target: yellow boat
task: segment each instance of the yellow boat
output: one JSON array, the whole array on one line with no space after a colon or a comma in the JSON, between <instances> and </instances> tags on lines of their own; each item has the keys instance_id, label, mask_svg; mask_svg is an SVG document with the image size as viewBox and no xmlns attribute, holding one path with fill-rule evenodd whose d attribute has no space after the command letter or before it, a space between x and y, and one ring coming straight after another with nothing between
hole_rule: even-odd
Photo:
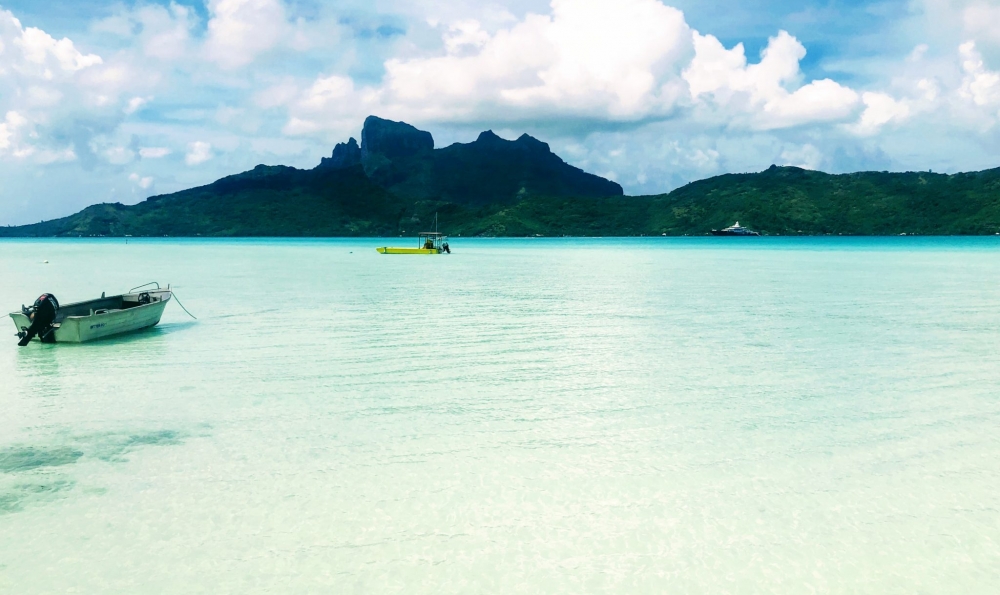
<instances>
[{"instance_id":1,"label":"yellow boat","mask_svg":"<svg viewBox=\"0 0 1000 595\"><path fill-rule=\"evenodd\" d=\"M435 254L450 253L450 248L446 236L436 232L423 232L418 235L418 246L413 248L395 247L378 247L377 251L382 254Z\"/></svg>"}]
</instances>

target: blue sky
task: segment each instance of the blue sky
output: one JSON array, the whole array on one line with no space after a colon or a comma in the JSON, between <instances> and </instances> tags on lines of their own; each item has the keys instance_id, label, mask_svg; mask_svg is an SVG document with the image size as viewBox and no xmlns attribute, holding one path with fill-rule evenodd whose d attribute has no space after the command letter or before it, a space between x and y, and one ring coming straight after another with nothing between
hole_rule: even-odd
<instances>
[{"instance_id":1,"label":"blue sky","mask_svg":"<svg viewBox=\"0 0 1000 595\"><path fill-rule=\"evenodd\" d=\"M0 0L0 224L21 224L62 216L99 201L130 203L212 181L262 163L312 167L338 143L358 134L368 114L405 121L432 132L437 146L471 141L485 128L512 139L525 131L549 143L568 162L620 182L631 195L664 192L690 181L727 172L759 171L774 163L838 172L862 170L972 170L1000 166L1000 3L996 0L920 0L876 2L585 0L434 1L430 0L184 0L178 1Z\"/></svg>"}]
</instances>

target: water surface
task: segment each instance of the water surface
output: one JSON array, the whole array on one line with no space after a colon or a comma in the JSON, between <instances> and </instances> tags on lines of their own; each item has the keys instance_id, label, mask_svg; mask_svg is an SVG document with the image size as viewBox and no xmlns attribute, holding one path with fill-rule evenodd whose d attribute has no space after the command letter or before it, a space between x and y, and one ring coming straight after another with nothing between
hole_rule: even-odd
<instances>
[{"instance_id":1,"label":"water surface","mask_svg":"<svg viewBox=\"0 0 1000 595\"><path fill-rule=\"evenodd\" d=\"M451 257L380 256L373 249L387 240L38 240L0 242L0 306L11 311L46 290L66 302L119 292L149 280L171 283L197 322L171 303L159 328L88 345L16 345L12 323L0 338L0 593L168 593L997 593L1000 585L1000 238L706 238L478 240L454 238Z\"/></svg>"}]
</instances>

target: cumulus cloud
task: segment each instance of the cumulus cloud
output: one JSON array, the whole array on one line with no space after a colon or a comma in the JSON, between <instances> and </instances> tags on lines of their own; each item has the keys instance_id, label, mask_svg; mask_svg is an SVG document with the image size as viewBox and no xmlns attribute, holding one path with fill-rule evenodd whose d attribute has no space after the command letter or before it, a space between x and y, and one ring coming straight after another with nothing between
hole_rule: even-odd
<instances>
[{"instance_id":1,"label":"cumulus cloud","mask_svg":"<svg viewBox=\"0 0 1000 595\"><path fill-rule=\"evenodd\" d=\"M133 173L129 175L129 180L135 183L139 188L144 189L149 189L153 184L154 178L150 176L141 176L137 173Z\"/></svg>"},{"instance_id":2,"label":"cumulus cloud","mask_svg":"<svg viewBox=\"0 0 1000 595\"><path fill-rule=\"evenodd\" d=\"M498 3L399 0L388 13L379 3L322 3L281 0L205 0L205 12L174 1L111 3L110 16L86 25L71 22L53 36L0 10L0 171L9 189L16 174L26 186L50 171L75 172L90 183L91 193L71 192L86 204L109 198L93 189L114 186L121 197L141 193L143 179L155 177L161 191L174 191L247 165L271 160L307 168L334 143L356 134L369 113L405 121L432 131L440 142L469 140L488 127L513 138L525 131L543 139L572 164L617 178L629 191L660 192L690 180L728 171L746 171L776 163L832 168L940 167L942 161L968 168L993 165L996 123L1000 121L999 9L992 0L918 0L909 4L916 13L935 5L934 29L908 30L879 56L859 56L848 35L827 46L821 61L805 61L810 24L788 20L789 32L774 30L760 55L748 55L743 44L725 41L741 34L730 27L697 32L668 0L522 0ZM40 164L75 160L79 166L44 170ZM952 144L920 141L942 132ZM181 158L192 168L175 169Z\"/></svg>"},{"instance_id":3,"label":"cumulus cloud","mask_svg":"<svg viewBox=\"0 0 1000 595\"><path fill-rule=\"evenodd\" d=\"M194 13L190 8L171 2L168 8L157 5L146 5L139 7L135 17L142 28L142 47L146 56L167 60L174 60L187 56L191 47L192 32L197 22Z\"/></svg>"},{"instance_id":4,"label":"cumulus cloud","mask_svg":"<svg viewBox=\"0 0 1000 595\"><path fill-rule=\"evenodd\" d=\"M891 122L901 122L907 119L911 112L910 107L904 102L898 101L886 93L866 92L861 95L865 108L858 122L850 127L851 132L864 136L869 136L875 134L885 125Z\"/></svg>"},{"instance_id":5,"label":"cumulus cloud","mask_svg":"<svg viewBox=\"0 0 1000 595\"><path fill-rule=\"evenodd\" d=\"M212 146L209 142L197 141L188 145L188 151L185 157L185 163L190 166L201 164L213 158Z\"/></svg>"},{"instance_id":6,"label":"cumulus cloud","mask_svg":"<svg viewBox=\"0 0 1000 595\"><path fill-rule=\"evenodd\" d=\"M489 34L476 20L459 20L442 28L443 54L410 58L391 58L385 62L385 76L379 86L359 87L342 74L320 76L294 100L288 100L289 85L280 85L258 95L258 103L272 105L282 101L291 107L284 133L297 136L341 128L342 117L363 118L365 113L378 113L400 119L423 122L575 122L583 120L626 123L687 116L710 124L764 131L813 124L846 123L857 119L867 106L860 92L827 78L800 83L804 76L799 65L807 50L796 38L783 30L771 38L758 63L748 63L742 43L728 50L716 37L691 30L680 11L655 0L551 0L551 14L530 14ZM871 127L878 110L869 113L864 125Z\"/></svg>"},{"instance_id":7,"label":"cumulus cloud","mask_svg":"<svg viewBox=\"0 0 1000 595\"><path fill-rule=\"evenodd\" d=\"M299 104L303 108L307 110L320 110L341 102L355 91L353 81L347 77L334 75L332 76L319 78L314 83L305 93Z\"/></svg>"},{"instance_id":8,"label":"cumulus cloud","mask_svg":"<svg viewBox=\"0 0 1000 595\"><path fill-rule=\"evenodd\" d=\"M392 59L386 63L385 91L388 101L412 106L433 103L440 115L470 112L470 108L487 103L513 114L543 111L551 117L585 114L627 120L671 109L679 93L671 83L679 61L690 51L690 31L681 12L656 0L552 0L550 15L528 14L524 20L488 36L474 23L465 21L451 27L445 37L446 55L428 58ZM492 113L504 117L499 109Z\"/></svg>"},{"instance_id":9,"label":"cumulus cloud","mask_svg":"<svg viewBox=\"0 0 1000 595\"><path fill-rule=\"evenodd\" d=\"M790 88L801 76L799 63L806 53L804 46L786 31L780 31L777 36L770 38L759 63L748 65L743 45L739 44L728 51L715 36L694 33L695 56L683 74L694 100L709 98L714 107L721 108L726 116L734 117L733 122L762 130L788 127L808 123L842 121L853 116L858 109L860 98L857 92L830 79L815 80L790 92Z\"/></svg>"},{"instance_id":10,"label":"cumulus cloud","mask_svg":"<svg viewBox=\"0 0 1000 595\"><path fill-rule=\"evenodd\" d=\"M40 29L33 27L27 27L22 30L13 38L12 47L20 50L25 65L34 65L41 69L43 77L49 79L53 78L53 71L49 68L54 65L66 72L74 72L103 62L100 56L93 54L83 54L76 49L72 41L67 38L57 40ZM8 23L8 28L20 28L20 22L7 11Z\"/></svg>"},{"instance_id":11,"label":"cumulus cloud","mask_svg":"<svg viewBox=\"0 0 1000 595\"><path fill-rule=\"evenodd\" d=\"M966 31L980 38L1000 43L1000 6L995 3L975 2L963 9L962 14L963 21Z\"/></svg>"},{"instance_id":12,"label":"cumulus cloud","mask_svg":"<svg viewBox=\"0 0 1000 595\"><path fill-rule=\"evenodd\" d=\"M979 106L995 106L1000 103L1000 72L992 71L985 67L981 54L977 51L975 41L969 41L959 46L959 51L962 61L962 68L964 75L959 92L960 96Z\"/></svg>"},{"instance_id":13,"label":"cumulus cloud","mask_svg":"<svg viewBox=\"0 0 1000 595\"><path fill-rule=\"evenodd\" d=\"M120 7L117 12L96 22L91 26L92 30L98 33L126 39L132 42L132 47L139 50L145 58L170 61L191 57L193 46L193 32L198 23L197 16L191 8L172 2L166 6L148 3L141 3L129 8Z\"/></svg>"},{"instance_id":14,"label":"cumulus cloud","mask_svg":"<svg viewBox=\"0 0 1000 595\"><path fill-rule=\"evenodd\" d=\"M16 152L17 140L15 135L27 124L27 120L15 111L8 111L5 116L4 121L0 123L0 156L14 147Z\"/></svg>"},{"instance_id":15,"label":"cumulus cloud","mask_svg":"<svg viewBox=\"0 0 1000 595\"><path fill-rule=\"evenodd\" d=\"M36 165L46 165L51 163L72 161L76 159L76 155L72 148L67 147L57 148L49 148L36 146L32 142L38 135L31 122L21 114L15 111L8 111L0 123L0 157L5 156L12 157L20 162L27 160Z\"/></svg>"},{"instance_id":16,"label":"cumulus cloud","mask_svg":"<svg viewBox=\"0 0 1000 595\"><path fill-rule=\"evenodd\" d=\"M5 45L0 55L0 113L16 114L16 126L10 121L4 121L9 153L18 158L31 158L34 163L43 164L73 160L81 154L98 159L110 158L109 154L91 149L92 138L113 129L123 115L116 107L127 80L118 66L109 64L99 55L82 51L68 38L57 39L40 29L24 26L10 11L0 10L0 37Z\"/></svg>"},{"instance_id":17,"label":"cumulus cloud","mask_svg":"<svg viewBox=\"0 0 1000 595\"><path fill-rule=\"evenodd\" d=\"M131 114L136 112L143 108L151 99L150 97L132 97L127 103L123 111L127 114Z\"/></svg>"},{"instance_id":18,"label":"cumulus cloud","mask_svg":"<svg viewBox=\"0 0 1000 595\"><path fill-rule=\"evenodd\" d=\"M208 23L208 36L205 46L206 55L224 68L235 68L243 66L253 61L257 55L277 45L289 32L284 6L281 0L209 0L208 7L211 17Z\"/></svg>"},{"instance_id":19,"label":"cumulus cloud","mask_svg":"<svg viewBox=\"0 0 1000 595\"><path fill-rule=\"evenodd\" d=\"M466 50L472 50L483 47L490 39L490 35L483 29L481 24L475 20L463 20L449 25L448 33L444 35L445 46L448 53L453 55L458 54Z\"/></svg>"},{"instance_id":20,"label":"cumulus cloud","mask_svg":"<svg viewBox=\"0 0 1000 595\"><path fill-rule=\"evenodd\" d=\"M822 151L813 145L808 143L801 146L784 148L780 156L781 165L799 167L805 169L815 170L819 169L824 159Z\"/></svg>"},{"instance_id":21,"label":"cumulus cloud","mask_svg":"<svg viewBox=\"0 0 1000 595\"><path fill-rule=\"evenodd\" d=\"M43 85L71 79L80 71L103 63L103 59L95 54L85 54L79 51L68 37L57 40L40 29L32 27L23 27L21 23L11 12L0 9L0 40L5 40L5 45L0 48L0 75L12 79L16 82L32 82L38 85Z\"/></svg>"}]
</instances>

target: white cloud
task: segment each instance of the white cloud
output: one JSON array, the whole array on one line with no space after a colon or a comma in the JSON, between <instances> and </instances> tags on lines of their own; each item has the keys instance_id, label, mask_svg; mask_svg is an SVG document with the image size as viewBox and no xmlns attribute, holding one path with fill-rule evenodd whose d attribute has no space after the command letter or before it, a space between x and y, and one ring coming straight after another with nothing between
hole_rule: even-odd
<instances>
[{"instance_id":1,"label":"white cloud","mask_svg":"<svg viewBox=\"0 0 1000 595\"><path fill-rule=\"evenodd\" d=\"M123 111L127 114L131 114L143 108L152 98L150 97L133 97L128 101L126 106Z\"/></svg>"},{"instance_id":2,"label":"white cloud","mask_svg":"<svg viewBox=\"0 0 1000 595\"><path fill-rule=\"evenodd\" d=\"M10 154L19 158L31 157L34 163L53 163L77 159L76 149L82 148L88 157L103 158L118 162L125 158L122 153L107 154L103 149L88 148L94 146L107 147L107 142L92 143L93 139L114 128L121 116L119 96L134 79L119 65L109 65L97 54L80 51L72 40L64 38L58 40L40 29L24 26L8 11L0 10L0 36L4 41L4 48L0 55L0 113L14 113L26 123L24 132L11 139L17 143L10 150Z\"/></svg>"},{"instance_id":3,"label":"white cloud","mask_svg":"<svg viewBox=\"0 0 1000 595\"><path fill-rule=\"evenodd\" d=\"M156 4L139 4L129 9L121 8L117 13L95 22L91 27L94 32L123 38L132 42L132 47L140 50L143 57L169 61L190 58L194 48L192 33L199 21L193 10L174 1L167 6Z\"/></svg>"},{"instance_id":4,"label":"white cloud","mask_svg":"<svg viewBox=\"0 0 1000 595\"><path fill-rule=\"evenodd\" d=\"M531 14L490 34L475 20L457 20L443 33L444 56L387 59L382 86L358 88L349 78L339 75L319 77L293 101L287 98L293 87L285 83L256 96L258 105L290 105L285 134L306 135L342 128L345 117L360 120L367 112L415 122L608 120L623 121L676 117L679 109L699 108L694 119L755 130L849 122L862 112L863 100L859 92L827 78L802 84L799 63L807 51L801 43L783 30L770 40L758 64L748 64L742 43L728 50L715 37L691 31L681 12L656 0L551 0L551 15Z\"/></svg>"},{"instance_id":5,"label":"white cloud","mask_svg":"<svg viewBox=\"0 0 1000 595\"><path fill-rule=\"evenodd\" d=\"M964 8L962 16L966 31L982 39L1000 42L1000 5L983 2L977 2Z\"/></svg>"},{"instance_id":6,"label":"white cloud","mask_svg":"<svg viewBox=\"0 0 1000 595\"><path fill-rule=\"evenodd\" d=\"M877 133L885 124L892 122L901 122L907 119L911 113L909 106L905 102L899 101L884 93L868 92L862 94L862 101L866 106L858 122L849 128L853 133L865 136L870 136Z\"/></svg>"},{"instance_id":7,"label":"white cloud","mask_svg":"<svg viewBox=\"0 0 1000 595\"><path fill-rule=\"evenodd\" d=\"M208 36L205 46L206 56L224 68L235 68L243 66L253 61L257 55L277 45L289 32L283 3L279 0L209 0L208 7L211 17L208 23Z\"/></svg>"},{"instance_id":8,"label":"white cloud","mask_svg":"<svg viewBox=\"0 0 1000 595\"><path fill-rule=\"evenodd\" d=\"M13 111L8 111L5 116L4 120L0 125L0 155L11 148L16 146L16 141L15 134L27 124L27 120L17 112Z\"/></svg>"},{"instance_id":9,"label":"white cloud","mask_svg":"<svg viewBox=\"0 0 1000 595\"><path fill-rule=\"evenodd\" d=\"M422 113L433 118L460 118L485 105L494 117L507 118L543 113L555 119L587 115L628 120L671 109L678 94L674 86L678 62L690 51L690 33L681 12L656 0L552 0L552 15L529 14L521 21L490 36L469 22L459 22L443 37L449 53L439 57L387 60L383 100L411 113Z\"/></svg>"},{"instance_id":10,"label":"white cloud","mask_svg":"<svg viewBox=\"0 0 1000 595\"><path fill-rule=\"evenodd\" d=\"M823 162L823 154L818 148L811 144L805 144L801 146L787 148L782 151L780 158L782 165L798 167L805 169L818 170Z\"/></svg>"},{"instance_id":11,"label":"white cloud","mask_svg":"<svg viewBox=\"0 0 1000 595\"><path fill-rule=\"evenodd\" d=\"M36 151L28 142L35 134L31 127L31 123L21 114L15 111L8 111L0 123L0 155L8 154L18 158L23 158L32 154Z\"/></svg>"},{"instance_id":12,"label":"white cloud","mask_svg":"<svg viewBox=\"0 0 1000 595\"><path fill-rule=\"evenodd\" d=\"M138 195L143 178L155 176L161 191L173 191L252 163L279 162L306 168L350 135L358 136L363 118L370 114L406 121L433 132L440 143L472 140L480 129L492 128L510 139L525 131L550 143L557 154L590 172L614 172L630 191L659 192L699 177L780 163L845 170L853 167L970 168L994 164L1000 115L999 10L995 0L915 0L907 6L920 13L931 3L943 10L941 19L920 16L934 27L889 26L875 56L866 41L833 28L822 60L805 63L806 46L789 33L776 31L759 57L728 40L742 33L730 23L695 33L668 0L514 0L503 5L470 1L401 0L385 13L378 2L293 2L289 0L206 0L207 13L174 1L116 3L111 15L66 40L32 28L0 9L0 139L1 199L51 172L64 174L75 192L51 193L67 209L107 198L107 184ZM800 40L815 37L815 24L789 20ZM76 160L81 168L44 168L36 164ZM0 225L17 209L0 201ZM131 183L120 172L123 166L142 170ZM179 158L196 167L176 169Z\"/></svg>"},{"instance_id":13,"label":"white cloud","mask_svg":"<svg viewBox=\"0 0 1000 595\"><path fill-rule=\"evenodd\" d=\"M314 121L296 117L292 117L282 129L283 133L289 136L299 136L312 134L328 128L319 124Z\"/></svg>"},{"instance_id":14,"label":"white cloud","mask_svg":"<svg viewBox=\"0 0 1000 595\"><path fill-rule=\"evenodd\" d=\"M937 82L932 79L926 78L922 78L916 82L916 87L921 93L923 99L928 102L933 102L938 98L940 90Z\"/></svg>"},{"instance_id":15,"label":"white cloud","mask_svg":"<svg viewBox=\"0 0 1000 595\"><path fill-rule=\"evenodd\" d=\"M140 7L137 13L137 17L142 26L143 44L144 55L165 60L174 60L187 56L191 48L191 32L196 24L195 16L190 8L171 2L169 9L156 5L147 5Z\"/></svg>"},{"instance_id":16,"label":"white cloud","mask_svg":"<svg viewBox=\"0 0 1000 595\"><path fill-rule=\"evenodd\" d=\"M353 82L350 78L336 75L317 79L313 85L308 89L300 102L300 106L308 110L318 110L328 107L332 104L341 102L352 94L354 90Z\"/></svg>"},{"instance_id":17,"label":"white cloud","mask_svg":"<svg viewBox=\"0 0 1000 595\"><path fill-rule=\"evenodd\" d=\"M94 54L83 54L77 50L71 40L64 38L58 41L40 29L32 27L26 27L13 41L12 45L21 49L23 57L27 62L44 67L54 62L64 71L72 72L103 63L102 57ZM12 19L15 25L20 26L20 22L16 19ZM46 78L52 78L50 73Z\"/></svg>"},{"instance_id":18,"label":"white cloud","mask_svg":"<svg viewBox=\"0 0 1000 595\"><path fill-rule=\"evenodd\" d=\"M151 187L153 183L154 179L155 178L147 176L142 178L138 173L133 173L129 175L129 180L135 183L142 189L147 189Z\"/></svg>"},{"instance_id":19,"label":"white cloud","mask_svg":"<svg viewBox=\"0 0 1000 595\"><path fill-rule=\"evenodd\" d=\"M213 158L212 147L210 143L199 141L188 144L188 151L185 157L185 163L190 166L201 164Z\"/></svg>"},{"instance_id":20,"label":"white cloud","mask_svg":"<svg viewBox=\"0 0 1000 595\"><path fill-rule=\"evenodd\" d=\"M482 29L480 23L475 20L466 20L456 22L449 26L448 33L443 37L448 54L456 54L468 49L473 49L483 47L490 39L490 35Z\"/></svg>"},{"instance_id":21,"label":"white cloud","mask_svg":"<svg viewBox=\"0 0 1000 595\"><path fill-rule=\"evenodd\" d=\"M356 90L350 78L337 75L318 78L291 106L292 115L283 129L283 133L290 136L310 135L322 131L331 131L345 132L353 129L361 119L373 111L377 111L379 93L371 89Z\"/></svg>"},{"instance_id":22,"label":"white cloud","mask_svg":"<svg viewBox=\"0 0 1000 595\"><path fill-rule=\"evenodd\" d=\"M38 28L30 27L25 28L11 12L0 9L0 39L7 41L0 52L0 76L5 74L24 79L35 80L39 84L69 78L79 71L102 64L104 59L95 54L85 54L77 50L73 42L67 38L57 40Z\"/></svg>"},{"instance_id":23,"label":"white cloud","mask_svg":"<svg viewBox=\"0 0 1000 595\"><path fill-rule=\"evenodd\" d=\"M38 137L31 122L23 115L15 111L8 111L0 123L0 156L10 156L19 160L27 160L37 165L46 165L52 163L74 161L77 157L72 147L52 148L39 148L30 143Z\"/></svg>"},{"instance_id":24,"label":"white cloud","mask_svg":"<svg viewBox=\"0 0 1000 595\"><path fill-rule=\"evenodd\" d=\"M155 159L165 157L173 152L168 148L162 147L143 147L139 149L139 155L145 159Z\"/></svg>"},{"instance_id":25,"label":"white cloud","mask_svg":"<svg viewBox=\"0 0 1000 595\"><path fill-rule=\"evenodd\" d=\"M39 108L45 108L58 105L63 100L63 92L59 89L45 85L31 85L23 90L24 107Z\"/></svg>"},{"instance_id":26,"label":"white cloud","mask_svg":"<svg viewBox=\"0 0 1000 595\"><path fill-rule=\"evenodd\" d=\"M908 56L906 61L913 62L919 62L924 59L929 49L929 45L925 43L916 45Z\"/></svg>"},{"instance_id":27,"label":"white cloud","mask_svg":"<svg viewBox=\"0 0 1000 595\"><path fill-rule=\"evenodd\" d=\"M728 51L715 36L694 33L695 57L683 73L694 101L711 98L713 106L723 110L723 117L735 118L734 122L741 122L740 115L745 116L745 126L763 130L789 127L803 124L842 121L856 114L860 101L858 93L829 79L815 80L792 91L787 89L802 77L798 62L806 55L806 50L799 41L785 31L780 31L777 36L770 38L759 63L748 65L742 43Z\"/></svg>"},{"instance_id":28,"label":"white cloud","mask_svg":"<svg viewBox=\"0 0 1000 595\"><path fill-rule=\"evenodd\" d=\"M685 157L692 167L701 170L717 170L720 154L717 150L709 149L694 148L687 153Z\"/></svg>"},{"instance_id":29,"label":"white cloud","mask_svg":"<svg viewBox=\"0 0 1000 595\"><path fill-rule=\"evenodd\" d=\"M962 69L964 73L962 84L959 90L959 96L971 101L978 106L994 106L1000 102L1000 72L992 71L985 67L981 54L977 51L975 42L969 41L959 46L959 53L962 60Z\"/></svg>"}]
</instances>

